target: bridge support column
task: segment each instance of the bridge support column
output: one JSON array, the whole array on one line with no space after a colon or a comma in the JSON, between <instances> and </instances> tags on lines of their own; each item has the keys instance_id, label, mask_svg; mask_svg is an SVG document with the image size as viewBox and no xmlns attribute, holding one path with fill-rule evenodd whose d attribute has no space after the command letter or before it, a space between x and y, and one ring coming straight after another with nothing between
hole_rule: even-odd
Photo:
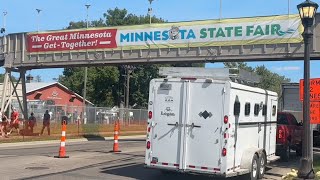
<instances>
[{"instance_id":1,"label":"bridge support column","mask_svg":"<svg viewBox=\"0 0 320 180\"><path fill-rule=\"evenodd\" d=\"M5 112L6 111L5 107L7 106L6 104L8 101L7 97L8 97L7 91L8 93L8 88L10 85L10 81L9 83L10 78L9 77L11 73L10 69L6 68L5 70L4 79L2 90L1 103L1 111Z\"/></svg>"},{"instance_id":2,"label":"bridge support column","mask_svg":"<svg viewBox=\"0 0 320 180\"><path fill-rule=\"evenodd\" d=\"M22 81L22 89L23 105L23 114L25 121L28 117L27 101L26 86L26 78L25 73L26 75L26 71L25 69L21 69L20 72L20 77Z\"/></svg>"}]
</instances>

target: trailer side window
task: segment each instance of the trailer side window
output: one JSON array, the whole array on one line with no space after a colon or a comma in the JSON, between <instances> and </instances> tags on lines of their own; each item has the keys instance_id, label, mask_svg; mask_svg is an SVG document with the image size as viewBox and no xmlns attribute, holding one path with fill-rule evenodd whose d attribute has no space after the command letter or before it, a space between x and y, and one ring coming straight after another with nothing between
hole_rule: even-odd
<instances>
[{"instance_id":1,"label":"trailer side window","mask_svg":"<svg viewBox=\"0 0 320 180\"><path fill-rule=\"evenodd\" d=\"M250 103L246 103L245 106L245 115L248 116L250 115L250 106L251 108Z\"/></svg>"},{"instance_id":2,"label":"trailer side window","mask_svg":"<svg viewBox=\"0 0 320 180\"><path fill-rule=\"evenodd\" d=\"M273 105L272 110L272 116L275 116L276 114L276 105Z\"/></svg>"},{"instance_id":3,"label":"trailer side window","mask_svg":"<svg viewBox=\"0 0 320 180\"><path fill-rule=\"evenodd\" d=\"M257 116L258 116L259 112L259 104L255 104L254 109L254 115Z\"/></svg>"},{"instance_id":4,"label":"trailer side window","mask_svg":"<svg viewBox=\"0 0 320 180\"><path fill-rule=\"evenodd\" d=\"M267 113L267 106L265 105L263 105L262 114L264 117Z\"/></svg>"},{"instance_id":5,"label":"trailer side window","mask_svg":"<svg viewBox=\"0 0 320 180\"><path fill-rule=\"evenodd\" d=\"M240 102L236 101L234 104L234 114L235 116L239 116L240 112Z\"/></svg>"}]
</instances>

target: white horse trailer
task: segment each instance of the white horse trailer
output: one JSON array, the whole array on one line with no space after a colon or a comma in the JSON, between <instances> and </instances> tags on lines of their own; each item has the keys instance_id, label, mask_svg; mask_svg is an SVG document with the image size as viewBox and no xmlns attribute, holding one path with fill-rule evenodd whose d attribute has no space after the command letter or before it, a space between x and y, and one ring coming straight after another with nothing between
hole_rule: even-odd
<instances>
[{"instance_id":1,"label":"white horse trailer","mask_svg":"<svg viewBox=\"0 0 320 180\"><path fill-rule=\"evenodd\" d=\"M181 70L179 76L160 79L154 79L150 82L149 99L149 114L146 147L145 162L146 167L151 168L188 173L195 173L226 177L236 176L244 174L248 174L248 179L259 179L263 177L265 171L265 167L268 162L278 159L275 155L276 141L276 133L277 93L232 82L229 78L224 78L221 76L210 78L210 74L206 77L197 70L189 76L186 75L188 71Z\"/></svg>"}]
</instances>

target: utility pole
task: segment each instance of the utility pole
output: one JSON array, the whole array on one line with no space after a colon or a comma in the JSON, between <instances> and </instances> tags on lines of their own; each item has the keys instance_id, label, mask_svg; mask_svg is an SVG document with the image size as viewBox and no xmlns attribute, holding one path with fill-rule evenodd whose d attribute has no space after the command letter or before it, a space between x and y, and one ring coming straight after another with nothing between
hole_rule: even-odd
<instances>
[{"instance_id":1,"label":"utility pole","mask_svg":"<svg viewBox=\"0 0 320 180\"><path fill-rule=\"evenodd\" d=\"M220 4L219 15L219 20L223 19L222 18L222 0L220 0Z\"/></svg>"},{"instance_id":2,"label":"utility pole","mask_svg":"<svg viewBox=\"0 0 320 180\"><path fill-rule=\"evenodd\" d=\"M130 117L129 106L129 102L130 86L130 78L132 71L133 73L134 67L131 65L125 65L124 67L126 70L126 92L125 101L126 115L125 119L127 120L128 124L130 124Z\"/></svg>"},{"instance_id":3,"label":"utility pole","mask_svg":"<svg viewBox=\"0 0 320 180\"><path fill-rule=\"evenodd\" d=\"M43 10L39 9L36 9L36 10L38 14L37 22L38 20L37 25L37 31L39 32L40 16L40 12Z\"/></svg>"},{"instance_id":4,"label":"utility pole","mask_svg":"<svg viewBox=\"0 0 320 180\"><path fill-rule=\"evenodd\" d=\"M288 0L288 17L290 14L290 0Z\"/></svg>"},{"instance_id":5,"label":"utility pole","mask_svg":"<svg viewBox=\"0 0 320 180\"><path fill-rule=\"evenodd\" d=\"M87 79L87 73L88 69L89 68L85 67L84 72L84 82L83 97L83 116L84 124L88 123L86 121L87 118L86 117L86 95ZM84 5L86 6L86 27L88 30L89 24L89 9L91 5L89 4ZM86 56L87 58L87 55Z\"/></svg>"}]
</instances>

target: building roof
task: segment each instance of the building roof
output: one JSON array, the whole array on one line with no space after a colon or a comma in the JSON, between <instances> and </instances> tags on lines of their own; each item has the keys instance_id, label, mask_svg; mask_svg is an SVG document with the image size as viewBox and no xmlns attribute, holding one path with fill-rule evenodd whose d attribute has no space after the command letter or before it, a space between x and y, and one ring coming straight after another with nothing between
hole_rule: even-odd
<instances>
[{"instance_id":1,"label":"building roof","mask_svg":"<svg viewBox=\"0 0 320 180\"><path fill-rule=\"evenodd\" d=\"M83 99L83 97L67 88L67 87L58 82L52 82L48 83L42 82L37 82L35 83L26 83L26 92L27 94L38 90L52 85L56 85L60 86L66 90L73 93L79 98ZM86 101L86 102L92 105L94 105L93 103L87 100Z\"/></svg>"},{"instance_id":2,"label":"building roof","mask_svg":"<svg viewBox=\"0 0 320 180\"><path fill-rule=\"evenodd\" d=\"M59 82L43 83L45 82L38 82L36 83L26 83L26 93L30 93L37 90L47 87L51 85L53 85Z\"/></svg>"}]
</instances>

